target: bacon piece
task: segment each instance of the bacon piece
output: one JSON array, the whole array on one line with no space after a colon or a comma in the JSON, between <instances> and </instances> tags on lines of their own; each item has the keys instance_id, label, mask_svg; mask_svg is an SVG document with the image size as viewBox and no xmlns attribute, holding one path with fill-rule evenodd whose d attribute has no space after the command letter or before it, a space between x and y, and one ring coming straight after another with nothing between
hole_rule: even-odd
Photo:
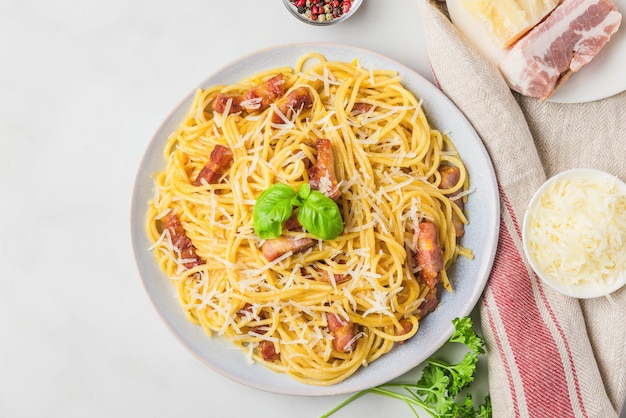
<instances>
[{"instance_id":1,"label":"bacon piece","mask_svg":"<svg viewBox=\"0 0 626 418\"><path fill-rule=\"evenodd\" d=\"M546 99L568 78L570 74L577 71L592 60L618 29L622 17L611 0L564 0L549 16L530 31L511 49L500 64L500 69L507 80L511 88L524 95L541 99Z\"/></svg>"},{"instance_id":2,"label":"bacon piece","mask_svg":"<svg viewBox=\"0 0 626 418\"><path fill-rule=\"evenodd\" d=\"M313 246L315 242L313 239L307 238L298 238L290 236L279 236L279 237L267 240L263 244L261 248L262 254L268 261L272 261L284 254L290 251L294 253L301 252Z\"/></svg>"},{"instance_id":3,"label":"bacon piece","mask_svg":"<svg viewBox=\"0 0 626 418\"><path fill-rule=\"evenodd\" d=\"M283 74L277 74L277 75L256 86L244 94L244 100L248 109L261 111L269 107L271 103L275 102L285 94L284 85Z\"/></svg>"},{"instance_id":4,"label":"bacon piece","mask_svg":"<svg viewBox=\"0 0 626 418\"><path fill-rule=\"evenodd\" d=\"M327 139L316 139L317 158L315 164L308 170L309 178L309 184L313 190L317 190L334 200L338 199L341 193L335 172L334 161L334 155L331 142Z\"/></svg>"},{"instance_id":5,"label":"bacon piece","mask_svg":"<svg viewBox=\"0 0 626 418\"><path fill-rule=\"evenodd\" d=\"M458 184L460 177L460 169L455 166L442 166L438 169L441 175L441 181L439 187L441 189L448 189ZM449 196L453 196L459 193L457 190L456 192L449 194Z\"/></svg>"},{"instance_id":6,"label":"bacon piece","mask_svg":"<svg viewBox=\"0 0 626 418\"><path fill-rule=\"evenodd\" d=\"M448 189L458 184L460 177L460 169L455 166L444 166L439 169L441 176L441 181L439 187L441 189ZM464 225L457 213L453 211L451 219L455 229L455 234L458 239L464 235ZM452 193L446 195L453 200L453 203L457 205L461 211L464 209L464 203L462 198L454 199L461 191L460 189Z\"/></svg>"},{"instance_id":7,"label":"bacon piece","mask_svg":"<svg viewBox=\"0 0 626 418\"><path fill-rule=\"evenodd\" d=\"M170 212L163 219L163 226L165 230L167 230L171 241L174 248L178 253L184 267L189 269L205 263L203 259L196 254L196 250L176 215Z\"/></svg>"},{"instance_id":8,"label":"bacon piece","mask_svg":"<svg viewBox=\"0 0 626 418\"><path fill-rule=\"evenodd\" d=\"M333 346L337 351L344 352L350 352L356 347L355 328L353 322L348 320L347 322L342 320L339 316L333 313L327 313L328 328L333 337Z\"/></svg>"},{"instance_id":9,"label":"bacon piece","mask_svg":"<svg viewBox=\"0 0 626 418\"><path fill-rule=\"evenodd\" d=\"M280 353L276 353L276 348L273 342L267 340L263 340L259 342L259 351L262 357L266 361L275 361L280 359Z\"/></svg>"},{"instance_id":10,"label":"bacon piece","mask_svg":"<svg viewBox=\"0 0 626 418\"><path fill-rule=\"evenodd\" d=\"M434 311L439 304L439 299L438 292L437 288L431 288L425 296L423 301L420 305L417 311L417 314L421 320L430 313Z\"/></svg>"},{"instance_id":11,"label":"bacon piece","mask_svg":"<svg viewBox=\"0 0 626 418\"><path fill-rule=\"evenodd\" d=\"M228 147L217 144L211 153L209 160L200 172L195 180L194 185L199 186L203 184L203 180L208 184L216 184L224 172L233 159L233 153Z\"/></svg>"},{"instance_id":12,"label":"bacon piece","mask_svg":"<svg viewBox=\"0 0 626 418\"><path fill-rule=\"evenodd\" d=\"M320 263L325 266L316 265L312 267L317 274L317 280L321 282L327 283L331 284L331 274L333 280L335 284L339 284L344 282L350 280L351 276L349 275L338 273L330 273L328 269L327 264L323 262ZM345 264L345 260L339 260L338 264Z\"/></svg>"},{"instance_id":13,"label":"bacon piece","mask_svg":"<svg viewBox=\"0 0 626 418\"><path fill-rule=\"evenodd\" d=\"M254 87L243 94L231 94L217 93L213 99L212 108L215 112L222 114L225 112L229 100L231 100L229 114L239 113L243 110L257 110L261 111L269 107L271 103L275 102L284 95L284 85L283 74L277 74L277 75Z\"/></svg>"},{"instance_id":14,"label":"bacon piece","mask_svg":"<svg viewBox=\"0 0 626 418\"><path fill-rule=\"evenodd\" d=\"M246 303L243 308L240 309L237 313L238 315L243 316L247 316L253 313L253 308L251 304L250 303Z\"/></svg>"},{"instance_id":15,"label":"bacon piece","mask_svg":"<svg viewBox=\"0 0 626 418\"><path fill-rule=\"evenodd\" d=\"M302 86L294 89L281 99L276 104L280 113L288 119L292 118L294 112L312 108L313 100L310 89L307 87ZM285 123L279 112L274 112L271 122L277 124Z\"/></svg>"},{"instance_id":16,"label":"bacon piece","mask_svg":"<svg viewBox=\"0 0 626 418\"><path fill-rule=\"evenodd\" d=\"M297 218L297 212L294 212L292 216L285 221L282 226L283 229L290 231L296 231L300 232L304 229L300 223Z\"/></svg>"},{"instance_id":17,"label":"bacon piece","mask_svg":"<svg viewBox=\"0 0 626 418\"><path fill-rule=\"evenodd\" d=\"M344 282L350 279L350 276L349 276L342 274L336 274L334 273L332 274L335 284L339 284ZM320 281L327 283L331 283L330 275L326 270L322 271L320 277Z\"/></svg>"},{"instance_id":18,"label":"bacon piece","mask_svg":"<svg viewBox=\"0 0 626 418\"><path fill-rule=\"evenodd\" d=\"M420 279L430 288L434 288L440 279L440 272L443 268L443 253L440 247L435 223L429 222L420 222L417 240L417 249L416 258Z\"/></svg>"},{"instance_id":19,"label":"bacon piece","mask_svg":"<svg viewBox=\"0 0 626 418\"><path fill-rule=\"evenodd\" d=\"M226 110L229 100L230 102L230 106L228 114L234 114L242 111L243 109L241 103L244 99L244 95L233 95L218 93L214 97L212 103L212 108L216 113L223 114Z\"/></svg>"},{"instance_id":20,"label":"bacon piece","mask_svg":"<svg viewBox=\"0 0 626 418\"><path fill-rule=\"evenodd\" d=\"M411 321L407 319L402 319L399 321L402 328L403 329L397 330L396 331L396 335L399 336L405 335L409 333L413 328L413 325ZM396 342L400 345L404 344L405 341L406 343L406 340L403 340Z\"/></svg>"},{"instance_id":21,"label":"bacon piece","mask_svg":"<svg viewBox=\"0 0 626 418\"><path fill-rule=\"evenodd\" d=\"M268 340L261 340L258 346L260 354L265 361L275 361L280 359L280 354L276 352L276 348L273 342ZM257 326L259 327L250 328L252 332L263 335L267 333L267 328L264 326Z\"/></svg>"},{"instance_id":22,"label":"bacon piece","mask_svg":"<svg viewBox=\"0 0 626 418\"><path fill-rule=\"evenodd\" d=\"M356 104L355 102L350 113L353 115L357 115L366 113L370 111L373 107L373 105L367 103L357 102Z\"/></svg>"}]
</instances>

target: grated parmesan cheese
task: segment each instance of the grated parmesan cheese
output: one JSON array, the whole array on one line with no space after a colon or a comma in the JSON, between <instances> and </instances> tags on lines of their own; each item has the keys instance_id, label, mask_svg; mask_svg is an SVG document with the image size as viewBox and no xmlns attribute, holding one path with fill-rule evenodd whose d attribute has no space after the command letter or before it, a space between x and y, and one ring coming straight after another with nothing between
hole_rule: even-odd
<instances>
[{"instance_id":1,"label":"grated parmesan cheese","mask_svg":"<svg viewBox=\"0 0 626 418\"><path fill-rule=\"evenodd\" d=\"M531 203L525 221L525 246L530 255L531 263L535 262L539 270L558 283L565 286L591 285L599 290L613 284L619 277L626 275L626 252L624 248L626 241L626 186L615 178L595 170L584 170L587 175L583 177L577 176L570 171L554 177L541 188Z\"/></svg>"},{"instance_id":2,"label":"grated parmesan cheese","mask_svg":"<svg viewBox=\"0 0 626 418\"><path fill-rule=\"evenodd\" d=\"M257 97L253 98L241 101L240 105L246 109L257 110L261 107L262 97Z\"/></svg>"},{"instance_id":3,"label":"grated parmesan cheese","mask_svg":"<svg viewBox=\"0 0 626 418\"><path fill-rule=\"evenodd\" d=\"M331 194L333 190L333 186L332 181L329 174L325 174L327 175L322 176L319 178L319 182L318 191L327 196Z\"/></svg>"}]
</instances>

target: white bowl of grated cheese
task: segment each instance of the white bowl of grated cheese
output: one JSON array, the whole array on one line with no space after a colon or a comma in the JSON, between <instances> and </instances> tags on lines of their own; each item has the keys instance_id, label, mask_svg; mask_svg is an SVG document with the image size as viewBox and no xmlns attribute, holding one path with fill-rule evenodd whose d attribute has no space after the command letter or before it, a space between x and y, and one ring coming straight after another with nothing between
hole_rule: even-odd
<instances>
[{"instance_id":1,"label":"white bowl of grated cheese","mask_svg":"<svg viewBox=\"0 0 626 418\"><path fill-rule=\"evenodd\" d=\"M522 231L524 251L531 267L542 281L559 292L577 298L591 298L605 296L621 288L626 282L626 184L615 176L596 169L572 169L560 173L546 181L536 192L529 204L524 217Z\"/></svg>"}]
</instances>

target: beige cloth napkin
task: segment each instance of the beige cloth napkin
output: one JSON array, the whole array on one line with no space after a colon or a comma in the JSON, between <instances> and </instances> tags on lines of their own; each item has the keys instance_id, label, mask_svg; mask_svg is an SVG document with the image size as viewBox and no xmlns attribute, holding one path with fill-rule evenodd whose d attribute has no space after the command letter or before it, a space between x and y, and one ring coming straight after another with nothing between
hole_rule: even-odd
<instances>
[{"instance_id":1,"label":"beige cloth napkin","mask_svg":"<svg viewBox=\"0 0 626 418\"><path fill-rule=\"evenodd\" d=\"M626 92L600 101L581 104L561 104L539 101L511 93L498 71L467 44L445 15L445 3L418 0L428 55L436 82L468 118L482 139L494 164L501 198L502 211L498 250L491 275L480 304L482 328L487 346L489 382L495 417L617 417L626 397L626 288L612 294L613 303L606 298L579 300L560 295L542 284L531 271L523 255L520 229L525 208L535 190L550 176L569 168L588 167L604 170L626 180Z\"/></svg>"}]
</instances>

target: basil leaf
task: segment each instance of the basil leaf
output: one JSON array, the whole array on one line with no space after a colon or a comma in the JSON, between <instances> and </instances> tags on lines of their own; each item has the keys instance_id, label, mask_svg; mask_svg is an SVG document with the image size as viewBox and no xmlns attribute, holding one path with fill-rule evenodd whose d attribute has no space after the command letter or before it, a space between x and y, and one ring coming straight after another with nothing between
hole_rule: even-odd
<instances>
[{"instance_id":1,"label":"basil leaf","mask_svg":"<svg viewBox=\"0 0 626 418\"><path fill-rule=\"evenodd\" d=\"M254 206L253 218L255 234L263 239L271 239L282 235L282 225L293 213L294 206L299 208L297 216L299 222L307 231L321 239L330 240L337 238L344 228L343 220L337 204L330 198L318 191L312 190L309 184L303 184L296 194L293 188L284 184L278 183L271 186L260 195Z\"/></svg>"},{"instance_id":2,"label":"basil leaf","mask_svg":"<svg viewBox=\"0 0 626 418\"><path fill-rule=\"evenodd\" d=\"M306 201L311 193L311 189L310 184L306 183L299 188L299 189L297 194L299 202L298 206L299 206L305 201Z\"/></svg>"},{"instance_id":3,"label":"basil leaf","mask_svg":"<svg viewBox=\"0 0 626 418\"><path fill-rule=\"evenodd\" d=\"M282 225L288 218L292 216L294 200L297 196L293 188L284 184L278 183L271 186L260 195L255 204L253 214L253 220L255 233L262 239L268 239L275 238L281 235L282 231Z\"/></svg>"},{"instance_id":4,"label":"basil leaf","mask_svg":"<svg viewBox=\"0 0 626 418\"><path fill-rule=\"evenodd\" d=\"M305 183L298 192L298 197L304 201L299 208L297 216L299 222L307 231L321 239L330 240L337 238L344 228L343 220L337 204L330 198L318 191L312 190ZM306 185L309 189L302 190Z\"/></svg>"}]
</instances>

